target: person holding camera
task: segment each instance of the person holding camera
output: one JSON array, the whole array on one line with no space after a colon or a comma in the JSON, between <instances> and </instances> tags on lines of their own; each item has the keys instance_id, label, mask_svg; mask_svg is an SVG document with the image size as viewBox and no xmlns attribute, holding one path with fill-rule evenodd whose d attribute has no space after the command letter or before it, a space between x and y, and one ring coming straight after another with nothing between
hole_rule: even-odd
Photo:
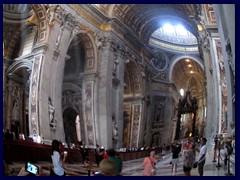
<instances>
[{"instance_id":1,"label":"person holding camera","mask_svg":"<svg viewBox=\"0 0 240 180\"><path fill-rule=\"evenodd\" d=\"M37 166L38 170L37 173L32 173L27 170L27 166L23 167L22 167L17 176L48 176L49 174L44 171L40 165L35 165L33 166ZM27 163L29 163L28 161Z\"/></svg>"},{"instance_id":2,"label":"person holding camera","mask_svg":"<svg viewBox=\"0 0 240 180\"><path fill-rule=\"evenodd\" d=\"M64 152L62 158L60 152L60 147L61 143L57 140L55 138L52 142L52 152L51 156L53 165L53 167L50 172L50 176L66 176L66 175L65 171L63 167L63 163L64 163L67 156L67 152Z\"/></svg>"}]
</instances>

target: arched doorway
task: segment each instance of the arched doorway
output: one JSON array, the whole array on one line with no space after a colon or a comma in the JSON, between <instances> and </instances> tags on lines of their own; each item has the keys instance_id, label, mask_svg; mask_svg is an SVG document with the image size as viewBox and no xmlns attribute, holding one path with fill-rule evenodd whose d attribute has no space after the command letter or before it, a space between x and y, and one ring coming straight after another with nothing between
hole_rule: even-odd
<instances>
[{"instance_id":1,"label":"arched doorway","mask_svg":"<svg viewBox=\"0 0 240 180\"><path fill-rule=\"evenodd\" d=\"M64 128L65 136L65 140L69 148L70 146L70 145L74 143L75 145L78 141L77 130L78 129L77 125L80 125L75 121L79 119L77 112L72 108L70 107L66 109L63 114Z\"/></svg>"},{"instance_id":2,"label":"arched doorway","mask_svg":"<svg viewBox=\"0 0 240 180\"><path fill-rule=\"evenodd\" d=\"M129 63L126 65L124 75L124 123L123 132L124 130L123 144L127 147L136 147L140 146L140 140L142 136L140 132L142 127L142 111L143 107L142 96L144 93L143 88L143 84L141 76L140 69L137 63L132 59L131 59Z\"/></svg>"}]
</instances>

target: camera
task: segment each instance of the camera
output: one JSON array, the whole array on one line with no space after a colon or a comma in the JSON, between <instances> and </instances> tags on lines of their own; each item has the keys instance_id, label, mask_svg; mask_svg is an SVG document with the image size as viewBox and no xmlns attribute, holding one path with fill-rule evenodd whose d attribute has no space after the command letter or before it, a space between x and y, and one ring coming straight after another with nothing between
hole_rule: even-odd
<instances>
[{"instance_id":1,"label":"camera","mask_svg":"<svg viewBox=\"0 0 240 180\"><path fill-rule=\"evenodd\" d=\"M25 170L30 173L35 175L39 174L39 167L38 166L33 164L30 162L26 162L25 166Z\"/></svg>"}]
</instances>

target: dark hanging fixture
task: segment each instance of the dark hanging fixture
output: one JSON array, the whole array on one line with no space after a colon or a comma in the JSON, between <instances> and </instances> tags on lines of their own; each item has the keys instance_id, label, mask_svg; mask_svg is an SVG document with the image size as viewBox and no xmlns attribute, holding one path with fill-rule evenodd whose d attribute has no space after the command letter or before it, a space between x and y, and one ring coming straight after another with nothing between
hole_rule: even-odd
<instances>
[{"instance_id":1,"label":"dark hanging fixture","mask_svg":"<svg viewBox=\"0 0 240 180\"><path fill-rule=\"evenodd\" d=\"M187 90L185 95L183 99L179 99L179 102L177 108L178 113L177 114L177 124L175 136L175 140L179 140L180 136L181 117L182 114L193 113L192 132L191 130L192 135L190 136L195 137L195 132L196 114L196 110L198 109L197 105L197 101L195 97L193 98L192 99L191 94L189 90Z\"/></svg>"}]
</instances>

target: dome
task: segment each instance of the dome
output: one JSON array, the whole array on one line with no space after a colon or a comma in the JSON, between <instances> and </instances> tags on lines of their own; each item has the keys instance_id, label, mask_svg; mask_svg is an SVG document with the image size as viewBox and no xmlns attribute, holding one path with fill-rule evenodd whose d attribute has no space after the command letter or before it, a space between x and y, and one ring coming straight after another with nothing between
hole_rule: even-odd
<instances>
[{"instance_id":1,"label":"dome","mask_svg":"<svg viewBox=\"0 0 240 180\"><path fill-rule=\"evenodd\" d=\"M149 43L150 45L159 47L167 49L167 50L171 50L185 52L189 51L190 52L197 52L198 50L198 42L196 37L182 25L180 24L175 24L173 25L169 23L166 23L152 33Z\"/></svg>"}]
</instances>

